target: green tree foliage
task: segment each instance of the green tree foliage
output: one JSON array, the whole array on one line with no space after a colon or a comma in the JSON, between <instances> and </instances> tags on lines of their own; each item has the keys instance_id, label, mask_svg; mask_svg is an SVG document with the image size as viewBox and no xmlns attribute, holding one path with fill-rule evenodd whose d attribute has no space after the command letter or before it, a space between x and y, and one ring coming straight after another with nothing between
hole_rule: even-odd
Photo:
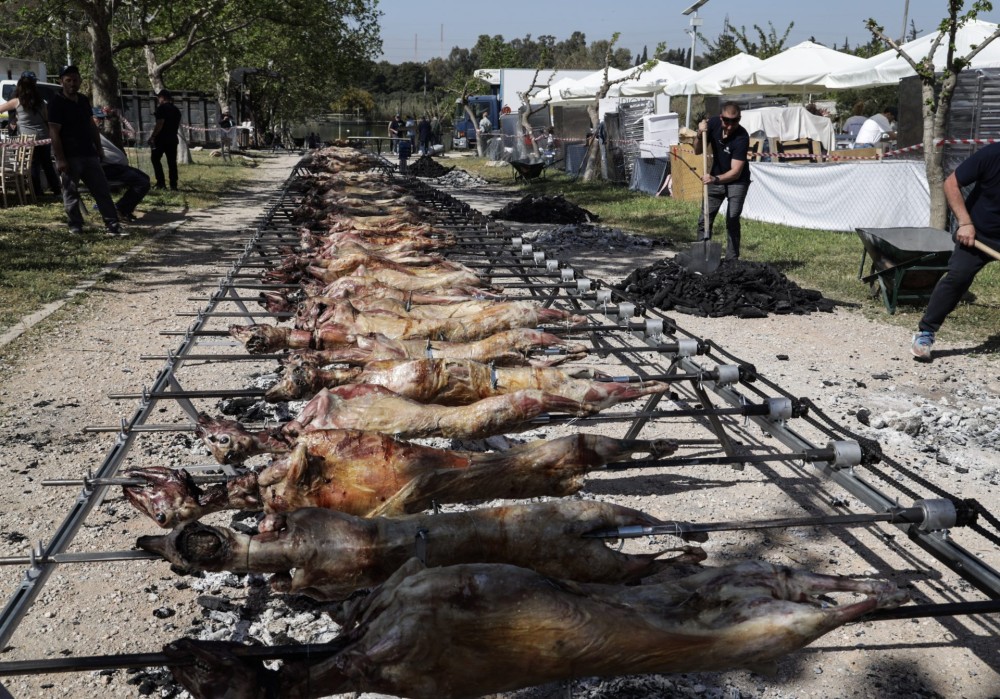
<instances>
[{"instance_id":1,"label":"green tree foliage","mask_svg":"<svg viewBox=\"0 0 1000 699\"><path fill-rule=\"evenodd\" d=\"M724 20L722 32L714 41L699 33L698 37L707 47L700 57L696 57L696 68L702 68L722 61L741 52L763 59L768 58L785 50L788 36L795 24L791 21L780 37L772 22L768 22L768 30L766 31L758 25L753 25L753 32L748 32L745 26L738 28L731 24L728 17Z\"/></svg>"},{"instance_id":2,"label":"green tree foliage","mask_svg":"<svg viewBox=\"0 0 1000 699\"><path fill-rule=\"evenodd\" d=\"M357 114L366 116L372 113L375 107L375 101L372 95L368 92L359 88L353 87L348 87L341 94L331 105L331 110L335 112L351 114Z\"/></svg>"}]
</instances>

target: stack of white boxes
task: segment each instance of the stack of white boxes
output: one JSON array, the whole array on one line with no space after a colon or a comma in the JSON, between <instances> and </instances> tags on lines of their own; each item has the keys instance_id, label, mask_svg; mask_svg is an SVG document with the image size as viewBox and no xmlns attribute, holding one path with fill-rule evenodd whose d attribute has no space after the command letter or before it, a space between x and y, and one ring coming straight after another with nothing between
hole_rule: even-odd
<instances>
[{"instance_id":1,"label":"stack of white boxes","mask_svg":"<svg viewBox=\"0 0 1000 699\"><path fill-rule=\"evenodd\" d=\"M679 116L676 112L666 114L651 114L643 117L643 140L640 144L640 157L645 158L665 159L669 157L669 147L679 142Z\"/></svg>"}]
</instances>

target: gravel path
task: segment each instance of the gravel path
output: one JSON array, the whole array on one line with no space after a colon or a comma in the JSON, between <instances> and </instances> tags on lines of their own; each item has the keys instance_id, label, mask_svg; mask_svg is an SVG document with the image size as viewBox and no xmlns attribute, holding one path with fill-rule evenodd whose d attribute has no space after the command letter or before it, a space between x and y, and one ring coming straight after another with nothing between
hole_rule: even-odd
<instances>
[{"instance_id":1,"label":"gravel path","mask_svg":"<svg viewBox=\"0 0 1000 699\"><path fill-rule=\"evenodd\" d=\"M47 539L74 505L78 488L42 488L42 479L77 476L97 467L114 442L114 436L81 432L86 425L111 425L134 411L134 401L109 401L108 393L134 392L151 382L162 363L138 358L176 348L178 338L159 334L187 324L173 312L199 310L205 303L195 299L218 280L242 238L239 230L259 213L260 197L286 178L297 156L262 158L256 181L212 210L192 213L182 227L140 252L121 271L17 341L0 367L0 460L11 476L1 485L6 505L0 513L0 555L23 555L31 542ZM999 512L1000 371L996 359L975 353L975 342L945 344L943 356L928 366L910 361L907 331L840 308L835 313L748 320L677 317L679 324L699 337L712 338L795 395L807 396L850 428L881 440L886 451L941 487ZM316 606L267 595L258 576L211 575L201 579L175 576L164 563L137 562L61 566L0 657L0 661L156 650L179 635L318 639L335 632ZM570 695L578 699L679 696L718 697L1000 697L998 621L995 617L865 623L839 629L765 673L740 672L573 683ZM584 496L610 500L668 518L695 521L792 516L829 510L831 504L858 505L804 467L778 467L740 470L724 467L669 473L605 473L588 480ZM826 573L876 576L914 584L919 601L979 599L978 595L912 546L872 528L835 532L817 529L716 535L705 545L712 565L752 556ZM9 678L1 683L15 697L89 697L184 696L155 673L118 671ZM74 550L128 550L137 536L158 532L113 491L78 534ZM142 437L133 449L130 463L145 466L205 463L204 451L186 434ZM573 250L562 255L593 277L615 280L649 258L649 253L619 257ZM273 366L248 362L207 366L196 373L201 386L240 387ZM522 699L554 699L568 696L566 688L551 686L505 695ZM20 566L0 568L1 589L12 595L24 572ZM977 539L976 555L1000 568L1000 550ZM748 443L767 443L768 436L733 425ZM479 192L483 206L503 205L496 191ZM538 433L557 437L572 428L554 428ZM163 421L170 421L173 409L164 407ZM216 517L210 523L229 524L229 518Z\"/></svg>"}]
</instances>

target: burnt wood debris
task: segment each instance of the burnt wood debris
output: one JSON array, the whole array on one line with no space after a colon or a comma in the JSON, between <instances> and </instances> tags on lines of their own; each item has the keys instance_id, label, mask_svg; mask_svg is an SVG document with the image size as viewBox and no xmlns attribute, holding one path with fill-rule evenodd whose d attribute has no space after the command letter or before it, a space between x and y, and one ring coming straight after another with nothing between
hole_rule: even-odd
<instances>
[{"instance_id":1,"label":"burnt wood debris","mask_svg":"<svg viewBox=\"0 0 1000 699\"><path fill-rule=\"evenodd\" d=\"M445 167L428 155L423 155L417 159L414 163L409 166L409 174L419 177L424 177L435 178L443 176L454 170L454 167Z\"/></svg>"},{"instance_id":2,"label":"burnt wood debris","mask_svg":"<svg viewBox=\"0 0 1000 699\"><path fill-rule=\"evenodd\" d=\"M492 218L528 223L542 223L565 224L594 222L599 220L598 215L565 199L562 195L549 196L545 195L528 195L519 200L508 204L492 214Z\"/></svg>"},{"instance_id":3,"label":"burnt wood debris","mask_svg":"<svg viewBox=\"0 0 1000 699\"><path fill-rule=\"evenodd\" d=\"M734 316L741 318L763 318L771 314L807 314L818 311L831 313L836 303L823 297L819 291L800 288L771 264L737 260L725 260L713 274L703 275L691 271L671 260L662 260L652 265L636 269L615 287L659 310L671 310L702 317Z\"/></svg>"}]
</instances>

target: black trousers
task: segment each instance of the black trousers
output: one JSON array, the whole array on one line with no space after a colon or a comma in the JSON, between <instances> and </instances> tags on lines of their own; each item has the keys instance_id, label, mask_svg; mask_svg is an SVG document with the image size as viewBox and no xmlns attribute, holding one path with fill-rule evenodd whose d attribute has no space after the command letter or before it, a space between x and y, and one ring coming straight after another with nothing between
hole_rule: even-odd
<instances>
[{"instance_id":1,"label":"black trousers","mask_svg":"<svg viewBox=\"0 0 1000 699\"><path fill-rule=\"evenodd\" d=\"M169 143L154 143L151 153L151 158L157 187L161 188L165 187L165 179L161 161L164 156L166 157L170 188L176 190L178 181L177 164L177 153L178 143L176 140Z\"/></svg>"},{"instance_id":2,"label":"black trousers","mask_svg":"<svg viewBox=\"0 0 1000 699\"><path fill-rule=\"evenodd\" d=\"M132 214L137 206L148 192L151 186L150 179L146 173L138 169L125 165L103 163L102 167L108 180L121 182L127 188L116 205L118 210L127 214Z\"/></svg>"},{"instance_id":3,"label":"black trousers","mask_svg":"<svg viewBox=\"0 0 1000 699\"><path fill-rule=\"evenodd\" d=\"M54 167L50 145L34 146L30 175L33 187L36 195L42 194L41 179L41 174L44 173L47 185L53 194L60 194L60 181Z\"/></svg>"},{"instance_id":4,"label":"black trousers","mask_svg":"<svg viewBox=\"0 0 1000 699\"><path fill-rule=\"evenodd\" d=\"M973 247L967 247L957 244L949 260L947 273L939 280L933 291L926 310L918 325L920 331L937 332L946 318L954 309L969 289L980 270L994 259ZM998 245L997 241L984 240L980 241L996 249Z\"/></svg>"}]
</instances>

